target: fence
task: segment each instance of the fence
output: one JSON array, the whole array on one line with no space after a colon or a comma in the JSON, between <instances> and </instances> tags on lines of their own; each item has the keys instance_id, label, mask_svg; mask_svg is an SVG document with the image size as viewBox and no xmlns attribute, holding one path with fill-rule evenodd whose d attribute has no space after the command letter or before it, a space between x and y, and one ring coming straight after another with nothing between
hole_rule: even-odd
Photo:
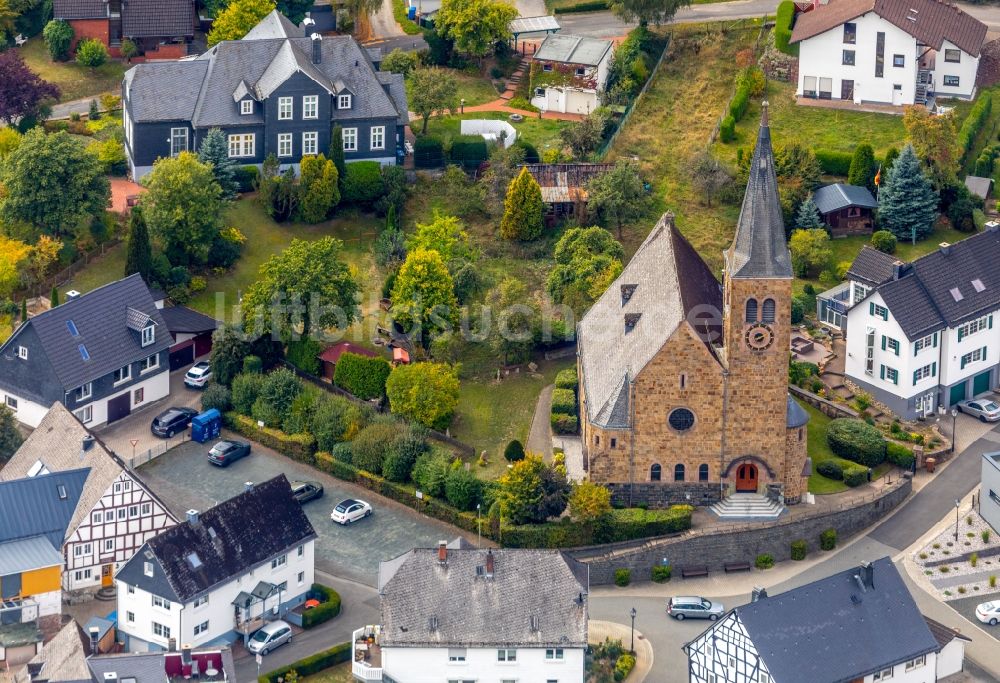
<instances>
[{"instance_id":1,"label":"fence","mask_svg":"<svg viewBox=\"0 0 1000 683\"><path fill-rule=\"evenodd\" d=\"M128 458L128 468L133 471L138 467L148 463L176 446L188 441L187 432L181 432L179 440L168 439L161 442L153 447L137 453ZM116 455L122 456L116 450Z\"/></svg>"},{"instance_id":2,"label":"fence","mask_svg":"<svg viewBox=\"0 0 1000 683\"><path fill-rule=\"evenodd\" d=\"M93 249L82 254L79 258L64 269L46 278L32 287L16 292L14 296L14 300L48 294L52 287L62 286L81 270L87 266L92 259L106 254L108 250L120 244L123 240L119 238L112 238ZM124 276L124 272L119 275Z\"/></svg>"}]
</instances>

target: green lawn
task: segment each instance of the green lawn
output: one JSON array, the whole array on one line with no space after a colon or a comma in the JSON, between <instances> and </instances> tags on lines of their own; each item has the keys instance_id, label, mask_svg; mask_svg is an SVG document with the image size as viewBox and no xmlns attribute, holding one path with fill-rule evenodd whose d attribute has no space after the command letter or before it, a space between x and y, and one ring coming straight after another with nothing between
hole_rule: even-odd
<instances>
[{"instance_id":1,"label":"green lawn","mask_svg":"<svg viewBox=\"0 0 1000 683\"><path fill-rule=\"evenodd\" d=\"M78 66L74 61L60 62L52 62L44 42L40 36L36 36L23 46L17 50L31 69L45 80L59 86L61 92L60 101L68 101L110 92L118 94L122 78L128 67L124 62L112 59L100 67L94 69Z\"/></svg>"},{"instance_id":2,"label":"green lawn","mask_svg":"<svg viewBox=\"0 0 1000 683\"><path fill-rule=\"evenodd\" d=\"M560 131L564 128L574 124L570 122L529 117L518 123L510 122L518 132L519 138L534 145L540 154L545 150L553 148L561 149L563 145L560 139ZM509 120L509 114L502 112L468 112L463 115L441 117L430 119L428 126L428 134L440 136L445 135L458 136L460 132L460 120L465 119L496 119ZM417 121L413 124L419 130L422 122Z\"/></svg>"},{"instance_id":3,"label":"green lawn","mask_svg":"<svg viewBox=\"0 0 1000 683\"><path fill-rule=\"evenodd\" d=\"M802 401L797 401L806 410L810 417L807 429L807 452L812 461L812 473L809 479L808 490L815 494L827 494L845 491L849 488L841 481L830 479L818 473L817 466L823 461L836 457L830 448L826 438L827 429L831 419L816 408Z\"/></svg>"},{"instance_id":4,"label":"green lawn","mask_svg":"<svg viewBox=\"0 0 1000 683\"><path fill-rule=\"evenodd\" d=\"M325 670L319 673L301 679L301 683L352 683L353 681L350 662L346 662Z\"/></svg>"},{"instance_id":5,"label":"green lawn","mask_svg":"<svg viewBox=\"0 0 1000 683\"><path fill-rule=\"evenodd\" d=\"M472 106L485 104L499 99L499 93L488 77L448 68L444 70L456 80L457 88L457 98L465 100L466 106ZM408 93L412 85L407 80ZM419 117L416 124L419 125Z\"/></svg>"}]
</instances>

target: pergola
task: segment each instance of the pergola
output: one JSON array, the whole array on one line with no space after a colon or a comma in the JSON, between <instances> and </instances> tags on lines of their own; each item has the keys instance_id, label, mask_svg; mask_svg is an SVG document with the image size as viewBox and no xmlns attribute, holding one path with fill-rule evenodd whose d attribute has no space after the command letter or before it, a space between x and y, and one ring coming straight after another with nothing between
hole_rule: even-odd
<instances>
[{"instance_id":1,"label":"pergola","mask_svg":"<svg viewBox=\"0 0 1000 683\"><path fill-rule=\"evenodd\" d=\"M560 30L561 27L555 17L551 15L528 17L520 17L510 22L509 26L515 46L521 35L537 33L554 33Z\"/></svg>"}]
</instances>

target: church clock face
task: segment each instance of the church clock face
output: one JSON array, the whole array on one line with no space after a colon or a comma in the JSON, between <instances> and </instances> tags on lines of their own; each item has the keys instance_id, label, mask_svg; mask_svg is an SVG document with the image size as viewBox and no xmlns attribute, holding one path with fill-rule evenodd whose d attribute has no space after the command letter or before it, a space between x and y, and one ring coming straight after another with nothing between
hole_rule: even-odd
<instances>
[{"instance_id":1,"label":"church clock face","mask_svg":"<svg viewBox=\"0 0 1000 683\"><path fill-rule=\"evenodd\" d=\"M762 323L757 323L750 326L747 330L745 336L745 343L751 350L760 352L766 350L773 344L775 335L773 331L769 325Z\"/></svg>"}]
</instances>

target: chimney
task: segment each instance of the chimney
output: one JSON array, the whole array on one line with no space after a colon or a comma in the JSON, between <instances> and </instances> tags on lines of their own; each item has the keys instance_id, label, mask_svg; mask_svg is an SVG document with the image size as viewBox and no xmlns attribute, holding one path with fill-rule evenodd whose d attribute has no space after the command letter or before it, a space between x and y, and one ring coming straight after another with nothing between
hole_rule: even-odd
<instances>
[{"instance_id":1,"label":"chimney","mask_svg":"<svg viewBox=\"0 0 1000 683\"><path fill-rule=\"evenodd\" d=\"M88 628L90 649L90 654L94 655L98 654L99 629L97 626Z\"/></svg>"},{"instance_id":2,"label":"chimney","mask_svg":"<svg viewBox=\"0 0 1000 683\"><path fill-rule=\"evenodd\" d=\"M320 64L322 61L322 36L318 33L314 33L311 35L312 45L312 64Z\"/></svg>"},{"instance_id":3,"label":"chimney","mask_svg":"<svg viewBox=\"0 0 1000 683\"><path fill-rule=\"evenodd\" d=\"M765 588L755 586L752 591L751 598L751 602L756 602L760 600L764 599L768 597Z\"/></svg>"},{"instance_id":4,"label":"chimney","mask_svg":"<svg viewBox=\"0 0 1000 683\"><path fill-rule=\"evenodd\" d=\"M248 482L244 482L244 492L249 492L253 491L254 487L254 483L251 481L246 481Z\"/></svg>"},{"instance_id":5,"label":"chimney","mask_svg":"<svg viewBox=\"0 0 1000 683\"><path fill-rule=\"evenodd\" d=\"M439 564L443 565L447 565L447 557L448 553L447 546L447 541L441 540L438 544L438 558Z\"/></svg>"},{"instance_id":6,"label":"chimney","mask_svg":"<svg viewBox=\"0 0 1000 683\"><path fill-rule=\"evenodd\" d=\"M494 557L491 549L489 549L486 558L486 578L492 578L494 574Z\"/></svg>"},{"instance_id":7,"label":"chimney","mask_svg":"<svg viewBox=\"0 0 1000 683\"><path fill-rule=\"evenodd\" d=\"M870 562L862 562L861 567L861 574L863 582L868 590L874 590L874 565Z\"/></svg>"},{"instance_id":8,"label":"chimney","mask_svg":"<svg viewBox=\"0 0 1000 683\"><path fill-rule=\"evenodd\" d=\"M103 676L103 683L118 683L118 677L116 672L105 672Z\"/></svg>"},{"instance_id":9,"label":"chimney","mask_svg":"<svg viewBox=\"0 0 1000 683\"><path fill-rule=\"evenodd\" d=\"M69 290L65 295L66 301L74 300L81 296L80 292L76 290Z\"/></svg>"},{"instance_id":10,"label":"chimney","mask_svg":"<svg viewBox=\"0 0 1000 683\"><path fill-rule=\"evenodd\" d=\"M939 244L940 252L944 255L950 254L951 246L948 242L943 242Z\"/></svg>"},{"instance_id":11,"label":"chimney","mask_svg":"<svg viewBox=\"0 0 1000 683\"><path fill-rule=\"evenodd\" d=\"M199 523L199 514L197 510L193 509L189 509L186 513L186 518L189 523L193 525Z\"/></svg>"},{"instance_id":12,"label":"chimney","mask_svg":"<svg viewBox=\"0 0 1000 683\"><path fill-rule=\"evenodd\" d=\"M904 265L902 261L897 260L892 263L893 275L893 280L899 280L901 276L903 269Z\"/></svg>"},{"instance_id":13,"label":"chimney","mask_svg":"<svg viewBox=\"0 0 1000 683\"><path fill-rule=\"evenodd\" d=\"M95 441L94 437L89 434L82 438L82 451L85 452L89 451L92 448Z\"/></svg>"},{"instance_id":14,"label":"chimney","mask_svg":"<svg viewBox=\"0 0 1000 683\"><path fill-rule=\"evenodd\" d=\"M316 35L316 29L314 28L316 23L314 19L312 19L310 15L311 13L307 12L305 17L302 22L302 26L306 35L311 38L314 35Z\"/></svg>"}]
</instances>

